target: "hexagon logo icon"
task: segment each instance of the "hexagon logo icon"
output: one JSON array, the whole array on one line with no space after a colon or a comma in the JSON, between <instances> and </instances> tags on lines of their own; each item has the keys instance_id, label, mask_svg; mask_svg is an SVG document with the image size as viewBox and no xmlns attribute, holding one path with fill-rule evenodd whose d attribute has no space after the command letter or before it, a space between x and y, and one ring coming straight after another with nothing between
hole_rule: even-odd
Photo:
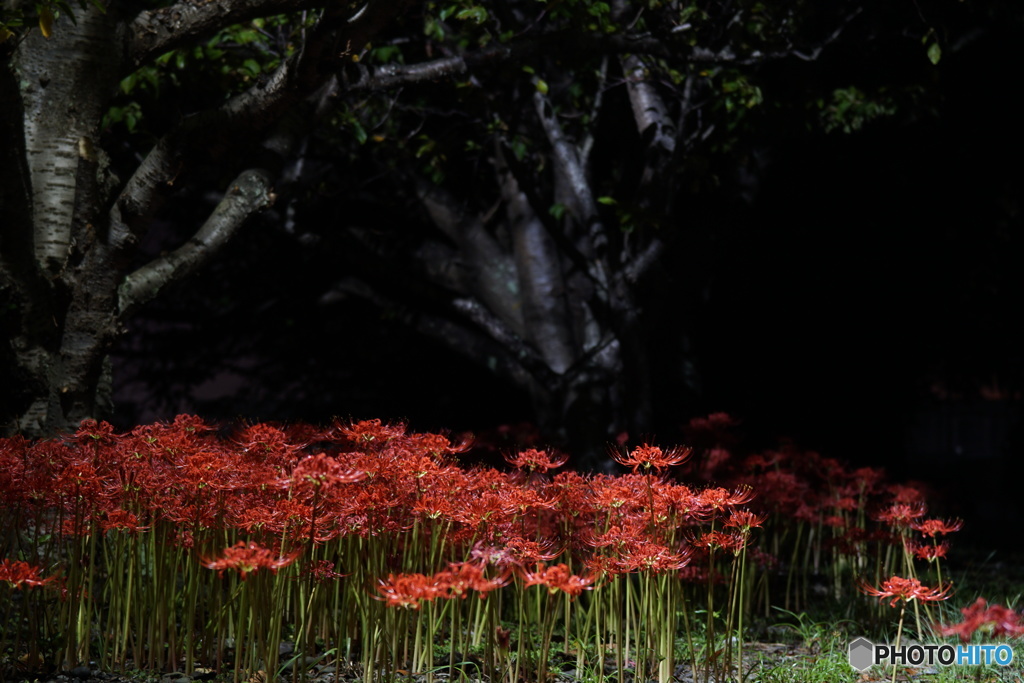
<instances>
[{"instance_id":1,"label":"hexagon logo icon","mask_svg":"<svg viewBox=\"0 0 1024 683\"><path fill-rule=\"evenodd\" d=\"M874 644L861 636L849 644L849 662L851 667L859 671L864 671L874 664L873 658Z\"/></svg>"}]
</instances>

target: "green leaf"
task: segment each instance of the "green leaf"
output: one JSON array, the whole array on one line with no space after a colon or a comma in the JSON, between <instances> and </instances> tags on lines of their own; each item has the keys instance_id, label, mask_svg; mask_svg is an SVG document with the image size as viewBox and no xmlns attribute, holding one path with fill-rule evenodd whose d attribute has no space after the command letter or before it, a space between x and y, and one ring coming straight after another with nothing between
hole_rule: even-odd
<instances>
[{"instance_id":1,"label":"green leaf","mask_svg":"<svg viewBox=\"0 0 1024 683\"><path fill-rule=\"evenodd\" d=\"M367 133L363 126L357 121L353 120L350 124L351 130L355 138L356 138L360 145L365 144L368 138Z\"/></svg>"},{"instance_id":2,"label":"green leaf","mask_svg":"<svg viewBox=\"0 0 1024 683\"><path fill-rule=\"evenodd\" d=\"M617 204L617 201L613 197L607 196L602 196L595 199L598 203L611 206Z\"/></svg>"},{"instance_id":3,"label":"green leaf","mask_svg":"<svg viewBox=\"0 0 1024 683\"><path fill-rule=\"evenodd\" d=\"M933 65L937 65L941 58L941 49L938 42L934 42L927 48L927 54L928 58Z\"/></svg>"},{"instance_id":4,"label":"green leaf","mask_svg":"<svg viewBox=\"0 0 1024 683\"><path fill-rule=\"evenodd\" d=\"M49 39L52 35L52 29L54 21L54 15L52 10L47 6L43 6L39 12L39 28L44 38Z\"/></svg>"},{"instance_id":5,"label":"green leaf","mask_svg":"<svg viewBox=\"0 0 1024 683\"><path fill-rule=\"evenodd\" d=\"M552 205L549 209L549 214L558 220L562 219L566 211L566 205L559 203L557 203Z\"/></svg>"},{"instance_id":6,"label":"green leaf","mask_svg":"<svg viewBox=\"0 0 1024 683\"><path fill-rule=\"evenodd\" d=\"M518 138L509 143L513 153L518 161L522 161L525 157L527 152L526 146L522 139Z\"/></svg>"},{"instance_id":7,"label":"green leaf","mask_svg":"<svg viewBox=\"0 0 1024 683\"><path fill-rule=\"evenodd\" d=\"M543 79L537 78L535 85L537 90L543 95L548 94L549 89L547 83Z\"/></svg>"},{"instance_id":8,"label":"green leaf","mask_svg":"<svg viewBox=\"0 0 1024 683\"><path fill-rule=\"evenodd\" d=\"M456 15L457 19L465 20L469 19L478 24L484 23L488 16L485 8L478 6L460 10Z\"/></svg>"}]
</instances>

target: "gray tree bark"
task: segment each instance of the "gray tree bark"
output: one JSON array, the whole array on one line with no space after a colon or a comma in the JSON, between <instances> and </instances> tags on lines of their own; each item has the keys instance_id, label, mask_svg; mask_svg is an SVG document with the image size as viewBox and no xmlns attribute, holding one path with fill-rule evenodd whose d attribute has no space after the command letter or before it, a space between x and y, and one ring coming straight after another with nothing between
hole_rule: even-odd
<instances>
[{"instance_id":1,"label":"gray tree bark","mask_svg":"<svg viewBox=\"0 0 1024 683\"><path fill-rule=\"evenodd\" d=\"M113 2L105 13L92 6L77 11L74 22L60 17L48 39L34 30L3 45L0 54L0 202L3 216L0 231L0 292L8 308L0 322L9 339L8 361L14 365L15 387L5 387L10 414L0 416L2 431L44 436L75 428L83 418L102 418L110 411L110 352L130 314L169 285L196 272L240 232L247 219L273 202L273 174L264 169L242 167L215 209L187 242L137 269L131 269L140 240L179 175L204 162L210 139L259 145L265 136L274 137L274 152L287 154L273 128L290 107L327 85L343 44L362 46L408 3L370 0L360 7L342 4L322 13L301 47L270 78L215 109L188 117L161 139L124 184L110 175L107 156L99 145L101 122L121 78L157 55L178 46L191 44L241 20L315 6L308 0L245 0L235 3L198 4L186 1L157 10L129 13L125 4Z\"/></svg>"}]
</instances>

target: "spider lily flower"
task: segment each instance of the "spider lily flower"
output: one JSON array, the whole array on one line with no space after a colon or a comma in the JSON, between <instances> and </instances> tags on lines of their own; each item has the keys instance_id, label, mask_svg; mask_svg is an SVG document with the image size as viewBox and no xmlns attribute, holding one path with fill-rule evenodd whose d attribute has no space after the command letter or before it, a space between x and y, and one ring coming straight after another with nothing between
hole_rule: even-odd
<instances>
[{"instance_id":1,"label":"spider lily flower","mask_svg":"<svg viewBox=\"0 0 1024 683\"><path fill-rule=\"evenodd\" d=\"M22 587L34 587L43 586L56 580L55 576L44 578L40 575L42 569L30 565L24 561L13 561L6 559L0 561L0 580L9 584L11 588L18 589Z\"/></svg>"},{"instance_id":2,"label":"spider lily flower","mask_svg":"<svg viewBox=\"0 0 1024 683\"><path fill-rule=\"evenodd\" d=\"M969 642L975 632L980 631L991 637L1019 637L1024 636L1024 619L1018 612L1000 605L993 605L989 606L984 598L979 597L971 606L961 609L964 618L961 623L952 625L939 625L938 630L942 636L958 635L963 643Z\"/></svg>"},{"instance_id":3,"label":"spider lily flower","mask_svg":"<svg viewBox=\"0 0 1024 683\"><path fill-rule=\"evenodd\" d=\"M275 573L281 568L289 565L297 559L303 549L301 548L285 556L277 556L274 552L255 543L247 543L239 541L236 545L225 549L222 558L213 560L203 559L202 563L206 568L218 570L221 574L226 570L238 570L244 581L249 574L263 568Z\"/></svg>"},{"instance_id":4,"label":"spider lily flower","mask_svg":"<svg viewBox=\"0 0 1024 683\"><path fill-rule=\"evenodd\" d=\"M899 601L908 602L912 600L917 600L925 602L943 600L949 597L949 587L942 589L923 586L918 579L894 576L882 583L879 588L875 588L865 583L861 583L860 588L866 594L884 600L891 597L890 606L894 606Z\"/></svg>"},{"instance_id":5,"label":"spider lily flower","mask_svg":"<svg viewBox=\"0 0 1024 683\"><path fill-rule=\"evenodd\" d=\"M692 448L679 448L663 451L660 447L644 444L635 448L628 454L621 453L616 450L611 451L611 455L616 462L630 468L635 473L641 470L648 472L652 469L659 472L669 467L679 465L686 461L692 453Z\"/></svg>"}]
</instances>

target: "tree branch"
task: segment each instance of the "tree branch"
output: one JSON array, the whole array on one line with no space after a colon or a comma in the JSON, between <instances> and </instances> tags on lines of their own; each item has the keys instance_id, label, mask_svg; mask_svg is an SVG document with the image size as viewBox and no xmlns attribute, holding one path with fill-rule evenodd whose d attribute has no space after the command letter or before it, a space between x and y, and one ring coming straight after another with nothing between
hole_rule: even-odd
<instances>
[{"instance_id":1,"label":"tree branch","mask_svg":"<svg viewBox=\"0 0 1024 683\"><path fill-rule=\"evenodd\" d=\"M209 36L228 26L256 18L314 8L323 4L318 0L233 0L229 2L203 2L199 0L181 0L172 5L158 9L141 11L129 24L127 40L128 61L135 69L161 54Z\"/></svg>"},{"instance_id":2,"label":"tree branch","mask_svg":"<svg viewBox=\"0 0 1024 683\"><path fill-rule=\"evenodd\" d=\"M155 259L127 276L119 288L119 315L124 315L155 297L166 286L195 272L214 256L240 229L249 217L272 204L274 198L269 177L266 172L259 170L248 170L240 174L207 220L191 239L173 252Z\"/></svg>"},{"instance_id":3,"label":"tree branch","mask_svg":"<svg viewBox=\"0 0 1024 683\"><path fill-rule=\"evenodd\" d=\"M335 47L339 41L347 45L363 45L411 0L370 0L350 17L343 7L326 11L314 28L309 31L301 49L280 65L267 82L260 82L216 108L188 117L159 141L129 180L115 207L116 219L124 221L136 236L147 223L147 219L163 199L165 189L175 181L189 155L208 151L210 140L234 142L241 133L265 128L276 121L289 106L317 91L331 78L333 69L321 67L322 63L332 64L339 56Z\"/></svg>"},{"instance_id":4,"label":"tree branch","mask_svg":"<svg viewBox=\"0 0 1024 683\"><path fill-rule=\"evenodd\" d=\"M603 258L607 248L607 236L598 215L597 206L585 171L580 162L578 149L566 138L549 99L538 90L534 95L535 108L543 130L552 147L557 184L568 196L568 209L585 231L585 238L579 250L585 257L588 274L601 289L606 289L609 281Z\"/></svg>"},{"instance_id":5,"label":"tree branch","mask_svg":"<svg viewBox=\"0 0 1024 683\"><path fill-rule=\"evenodd\" d=\"M677 130L668 113L668 109L648 77L647 67L638 55L628 55L621 60L626 79L627 89L638 131L647 148L647 159L640 180L641 187L646 186L659 177L675 152Z\"/></svg>"},{"instance_id":6,"label":"tree branch","mask_svg":"<svg viewBox=\"0 0 1024 683\"><path fill-rule=\"evenodd\" d=\"M473 322L503 347L542 385L550 387L557 386L559 379L534 349L527 344L522 338L509 329L476 300L468 298L460 298L452 301L453 307Z\"/></svg>"},{"instance_id":7,"label":"tree branch","mask_svg":"<svg viewBox=\"0 0 1024 683\"><path fill-rule=\"evenodd\" d=\"M535 213L526 195L520 188L514 175L503 162L499 146L498 151L498 174L512 238L514 259L519 278L520 299L526 334L551 369L561 375L574 361L573 332L566 304L566 287L563 277L561 260L555 243L544 224Z\"/></svg>"},{"instance_id":8,"label":"tree branch","mask_svg":"<svg viewBox=\"0 0 1024 683\"><path fill-rule=\"evenodd\" d=\"M660 36L649 34L589 34L576 31L558 31L505 44L493 44L458 55L407 65L390 64L373 67L357 64L347 65L343 81L347 92L355 93L384 90L462 76L478 69L521 60L539 54L558 56L633 54L677 59L682 57L690 63L706 66L725 65L750 65L792 57L807 60L816 59L824 46L835 40L857 12L844 19L844 23L824 40L806 52L794 46L770 52L755 50L747 54L738 54L728 47L717 50L702 46L691 46L685 33Z\"/></svg>"}]
</instances>

